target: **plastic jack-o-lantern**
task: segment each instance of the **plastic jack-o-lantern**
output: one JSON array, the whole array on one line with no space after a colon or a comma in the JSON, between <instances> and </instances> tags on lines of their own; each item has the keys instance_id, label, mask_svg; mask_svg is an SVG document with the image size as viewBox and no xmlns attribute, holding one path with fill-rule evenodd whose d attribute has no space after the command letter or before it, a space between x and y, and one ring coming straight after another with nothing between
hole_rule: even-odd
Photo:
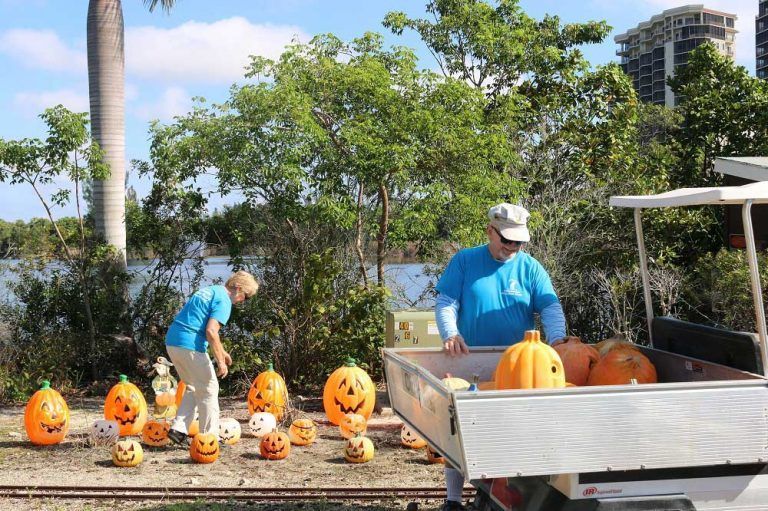
<instances>
[{"instance_id":1,"label":"plastic jack-o-lantern","mask_svg":"<svg viewBox=\"0 0 768 511\"><path fill-rule=\"evenodd\" d=\"M297 419L292 422L288 433L291 444L299 446L304 446L312 444L315 440L317 433L317 425L310 419Z\"/></svg>"},{"instance_id":2,"label":"plastic jack-o-lantern","mask_svg":"<svg viewBox=\"0 0 768 511\"><path fill-rule=\"evenodd\" d=\"M374 446L372 441L368 438L358 433L355 437L348 439L344 449L344 457L346 461L353 463L364 463L370 461L374 456Z\"/></svg>"},{"instance_id":3,"label":"plastic jack-o-lantern","mask_svg":"<svg viewBox=\"0 0 768 511\"><path fill-rule=\"evenodd\" d=\"M278 373L274 371L273 364L269 363L267 370L259 374L254 380L250 388L247 398L249 413L252 415L259 412L269 412L273 414L278 421L282 419L288 399L287 387L283 379Z\"/></svg>"},{"instance_id":4,"label":"plastic jack-o-lantern","mask_svg":"<svg viewBox=\"0 0 768 511\"><path fill-rule=\"evenodd\" d=\"M67 433L70 421L69 409L63 397L55 390L51 388L49 381L43 381L39 390L35 392L29 400L25 409L25 428L30 441L36 445L49 445L56 444L62 441Z\"/></svg>"},{"instance_id":5,"label":"plastic jack-o-lantern","mask_svg":"<svg viewBox=\"0 0 768 511\"><path fill-rule=\"evenodd\" d=\"M179 408L184 395L187 389L187 385L183 381L179 381L175 394L175 405L177 409Z\"/></svg>"},{"instance_id":6,"label":"plastic jack-o-lantern","mask_svg":"<svg viewBox=\"0 0 768 511\"><path fill-rule=\"evenodd\" d=\"M348 358L345 365L335 370L329 377L324 387L323 398L324 409L328 418L333 424L338 425L345 414L349 413L362 415L367 421L370 417L375 406L375 387L369 375L362 369L356 366L354 359Z\"/></svg>"},{"instance_id":7,"label":"plastic jack-o-lantern","mask_svg":"<svg viewBox=\"0 0 768 511\"><path fill-rule=\"evenodd\" d=\"M105 419L118 421L121 436L136 435L140 433L147 419L148 415L146 400L140 390L133 384L129 382L127 376L120 374L120 380L109 392L105 400L104 411L104 415Z\"/></svg>"},{"instance_id":8,"label":"plastic jack-o-lantern","mask_svg":"<svg viewBox=\"0 0 768 511\"><path fill-rule=\"evenodd\" d=\"M277 426L277 422L275 416L268 412L257 412L252 415L249 421L249 428L254 437L260 438L274 430Z\"/></svg>"},{"instance_id":9,"label":"plastic jack-o-lantern","mask_svg":"<svg viewBox=\"0 0 768 511\"><path fill-rule=\"evenodd\" d=\"M219 425L219 438L224 444L233 445L239 441L241 437L241 427L239 422L233 418L225 418L220 420Z\"/></svg>"},{"instance_id":10,"label":"plastic jack-o-lantern","mask_svg":"<svg viewBox=\"0 0 768 511\"><path fill-rule=\"evenodd\" d=\"M220 448L218 439L216 435L212 433L198 433L193 439L189 448L190 456L195 462L205 464L214 462L218 459L220 452Z\"/></svg>"},{"instance_id":11,"label":"plastic jack-o-lantern","mask_svg":"<svg viewBox=\"0 0 768 511\"><path fill-rule=\"evenodd\" d=\"M143 460L143 450L141 446L137 441L129 439L123 439L114 444L111 449L112 459L114 465L121 467L134 467L140 464Z\"/></svg>"},{"instance_id":12,"label":"plastic jack-o-lantern","mask_svg":"<svg viewBox=\"0 0 768 511\"><path fill-rule=\"evenodd\" d=\"M546 343L541 342L539 330L530 330L525 332L523 340L509 347L502 355L497 365L495 376L496 387L500 390L507 389L559 388L565 387L565 373L562 362L557 352Z\"/></svg>"},{"instance_id":13,"label":"plastic jack-o-lantern","mask_svg":"<svg viewBox=\"0 0 768 511\"><path fill-rule=\"evenodd\" d=\"M168 434L170 427L170 423L163 421L148 420L145 424L142 430L142 441L147 445L155 447L162 447L168 445L170 441Z\"/></svg>"},{"instance_id":14,"label":"plastic jack-o-lantern","mask_svg":"<svg viewBox=\"0 0 768 511\"><path fill-rule=\"evenodd\" d=\"M359 414L354 414L350 413L343 416L339 424L339 428L342 436L346 439L354 438L358 434L365 435L367 428L367 422L365 417Z\"/></svg>"},{"instance_id":15,"label":"plastic jack-o-lantern","mask_svg":"<svg viewBox=\"0 0 768 511\"><path fill-rule=\"evenodd\" d=\"M407 424L403 424L401 431L401 443L405 446L414 449L418 449L422 448L426 445L426 441L415 433Z\"/></svg>"},{"instance_id":16,"label":"plastic jack-o-lantern","mask_svg":"<svg viewBox=\"0 0 768 511\"><path fill-rule=\"evenodd\" d=\"M434 464L440 463L442 464L446 463L444 457L437 451L427 444L426 453L428 462Z\"/></svg>"},{"instance_id":17,"label":"plastic jack-o-lantern","mask_svg":"<svg viewBox=\"0 0 768 511\"><path fill-rule=\"evenodd\" d=\"M270 460L278 460L286 458L289 454L291 445L290 439L287 434L274 429L273 431L263 436L260 445L260 453L263 458Z\"/></svg>"},{"instance_id":18,"label":"plastic jack-o-lantern","mask_svg":"<svg viewBox=\"0 0 768 511\"><path fill-rule=\"evenodd\" d=\"M90 431L89 440L90 444L94 446L103 445L113 445L119 438L119 426L117 422L113 420L99 419L92 424Z\"/></svg>"}]
</instances>

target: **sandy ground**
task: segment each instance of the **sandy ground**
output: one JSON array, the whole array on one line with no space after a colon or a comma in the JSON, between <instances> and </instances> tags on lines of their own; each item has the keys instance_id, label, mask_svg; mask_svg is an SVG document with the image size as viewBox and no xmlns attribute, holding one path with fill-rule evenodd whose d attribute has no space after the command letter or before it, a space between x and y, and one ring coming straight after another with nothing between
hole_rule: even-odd
<instances>
[{"instance_id":1,"label":"sandy ground","mask_svg":"<svg viewBox=\"0 0 768 511\"><path fill-rule=\"evenodd\" d=\"M375 444L376 453L373 461L363 464L349 464L342 459L344 442L337 427L327 423L319 400L304 401L299 416L313 418L319 425L318 440L309 447L293 447L288 458L278 461L262 460L258 453L258 441L248 433L248 412L244 400L221 399L222 417L235 417L241 424L244 436L239 443L226 449L216 463L205 465L193 463L186 449L178 447L155 448L144 446L144 462L136 468L118 468L113 466L108 447L89 447L87 443L88 430L94 420L102 418L102 400L89 398L68 399L72 425L65 441L58 445L46 447L34 446L27 440L23 424L23 407L0 407L0 485L95 485L109 487L134 486L205 487L438 487L444 483L442 465L427 463L425 449L414 450L401 446L399 420L387 415L387 409L370 419L368 435ZM165 511L252 509L261 510L336 510L367 509L373 511L403 510L408 502L400 501L344 506L326 503L314 504L251 505L241 504L178 504L115 502L78 502L8 499L0 499L0 510L71 510L141 509ZM420 503L420 510L438 509L440 502Z\"/></svg>"}]
</instances>

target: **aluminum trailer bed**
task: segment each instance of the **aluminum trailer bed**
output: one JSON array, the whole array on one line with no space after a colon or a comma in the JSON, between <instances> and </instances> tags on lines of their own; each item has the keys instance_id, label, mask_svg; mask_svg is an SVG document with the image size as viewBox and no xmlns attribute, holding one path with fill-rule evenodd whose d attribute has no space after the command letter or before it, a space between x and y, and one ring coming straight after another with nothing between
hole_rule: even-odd
<instances>
[{"instance_id":1,"label":"aluminum trailer bed","mask_svg":"<svg viewBox=\"0 0 768 511\"><path fill-rule=\"evenodd\" d=\"M658 368L659 384L468 392L448 390L440 380L447 373L468 379L475 375L488 382L504 348L474 348L469 355L451 358L439 349L384 349L383 354L388 391L394 411L480 489L501 478L530 492L519 507L498 506L493 509L557 510L622 509L768 510L768 380L762 374L766 365L766 325L751 222L752 203L768 203L768 181L737 187L674 190L661 195L611 198L612 206L634 208L641 270L651 346L642 350ZM702 205L709 204L741 204L758 334L745 334L754 338L754 367L746 369L716 363L729 356L729 346L708 360L698 354L696 331L676 344L693 353L678 353L653 347L654 323L661 319L653 316L641 218L642 208ZM742 334L723 331L724 340Z\"/></svg>"}]
</instances>

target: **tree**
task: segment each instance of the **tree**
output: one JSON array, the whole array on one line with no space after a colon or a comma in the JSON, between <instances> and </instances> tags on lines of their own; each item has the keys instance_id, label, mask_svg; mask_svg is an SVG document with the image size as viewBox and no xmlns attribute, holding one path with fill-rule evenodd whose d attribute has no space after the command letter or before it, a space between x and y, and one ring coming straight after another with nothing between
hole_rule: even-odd
<instances>
[{"instance_id":1,"label":"tree","mask_svg":"<svg viewBox=\"0 0 768 511\"><path fill-rule=\"evenodd\" d=\"M123 267L125 265L126 239L125 216L125 132L124 109L124 28L121 0L89 0L87 20L87 47L90 107L93 138L101 147L104 152L104 160L110 168L109 177L94 181L92 193L95 227L108 243L116 247L122 254ZM143 0L151 12L159 3L167 12L174 4L175 0Z\"/></svg>"}]
</instances>

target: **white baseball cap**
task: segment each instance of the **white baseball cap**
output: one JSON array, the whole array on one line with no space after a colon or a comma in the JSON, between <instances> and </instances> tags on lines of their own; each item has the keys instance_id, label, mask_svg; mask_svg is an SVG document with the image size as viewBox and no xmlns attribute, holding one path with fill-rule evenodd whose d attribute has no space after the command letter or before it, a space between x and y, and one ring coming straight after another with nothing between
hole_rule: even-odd
<instances>
[{"instance_id":1,"label":"white baseball cap","mask_svg":"<svg viewBox=\"0 0 768 511\"><path fill-rule=\"evenodd\" d=\"M515 241L526 242L530 241L530 234L527 225L527 220L530 215L528 211L523 207L506 203L501 203L489 209L488 216L492 224L501 234L504 238Z\"/></svg>"}]
</instances>

